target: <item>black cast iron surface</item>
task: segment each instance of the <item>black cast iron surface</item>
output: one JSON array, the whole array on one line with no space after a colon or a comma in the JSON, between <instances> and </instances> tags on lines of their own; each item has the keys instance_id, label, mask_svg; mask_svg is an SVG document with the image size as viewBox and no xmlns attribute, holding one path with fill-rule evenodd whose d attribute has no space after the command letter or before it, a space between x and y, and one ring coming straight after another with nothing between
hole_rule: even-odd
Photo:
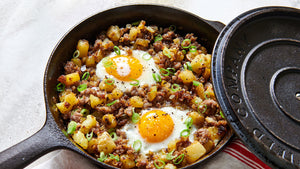
<instances>
[{"instance_id":1,"label":"black cast iron surface","mask_svg":"<svg viewBox=\"0 0 300 169\"><path fill-rule=\"evenodd\" d=\"M63 65L70 59L79 39L86 39L90 41L94 41L96 37L102 30L106 30L111 25L119 25L126 26L123 24L135 22L142 19L147 21L147 24L153 24L166 27L173 25L177 26L177 30L182 33L188 33L193 32L196 36L201 37L200 41L203 46L207 47L208 51L212 52L214 44L218 36L224 25L219 22L208 21L185 11L179 9L154 5L132 5L112 9L99 13L83 21L73 28L60 40L50 56L45 72L44 79L44 91L47 116L46 122L42 129L34 135L26 140L0 153L0 169L6 169L23 168L41 156L53 150L62 148L72 150L82 155L96 164L104 168L115 168L106 164L99 162L88 154L63 134L61 130L64 126L58 112L54 110L55 105L52 98L57 96L55 89L57 83L57 79L63 72ZM205 162L216 153L228 142L232 135L232 130L230 130L214 150L197 162L184 168L193 168L199 166L199 164Z\"/></svg>"},{"instance_id":2,"label":"black cast iron surface","mask_svg":"<svg viewBox=\"0 0 300 169\"><path fill-rule=\"evenodd\" d=\"M300 90L300 14L299 10L291 8L275 7L267 7L253 10L240 15L225 27L217 40L213 54L214 56L212 65L213 69L212 76L216 95L227 118L236 133L257 156L274 168L300 168L300 101L297 97Z\"/></svg>"}]
</instances>

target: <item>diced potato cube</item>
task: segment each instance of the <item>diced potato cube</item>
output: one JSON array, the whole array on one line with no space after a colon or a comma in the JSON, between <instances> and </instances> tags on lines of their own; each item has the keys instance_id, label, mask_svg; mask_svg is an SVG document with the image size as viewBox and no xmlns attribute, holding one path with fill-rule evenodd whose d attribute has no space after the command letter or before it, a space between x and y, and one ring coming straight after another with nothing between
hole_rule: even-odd
<instances>
[{"instance_id":1,"label":"diced potato cube","mask_svg":"<svg viewBox=\"0 0 300 169\"><path fill-rule=\"evenodd\" d=\"M140 31L138 28L134 27L133 26L130 30L129 35L129 40L131 41L135 41L137 37L137 35Z\"/></svg>"},{"instance_id":2,"label":"diced potato cube","mask_svg":"<svg viewBox=\"0 0 300 169\"><path fill-rule=\"evenodd\" d=\"M137 38L135 44L143 47L148 47L148 45L150 41L146 39L143 39Z\"/></svg>"},{"instance_id":3,"label":"diced potato cube","mask_svg":"<svg viewBox=\"0 0 300 169\"><path fill-rule=\"evenodd\" d=\"M96 62L95 63L95 58L93 56L89 56L86 60L85 63L87 67L91 67L95 66Z\"/></svg>"},{"instance_id":4,"label":"diced potato cube","mask_svg":"<svg viewBox=\"0 0 300 169\"><path fill-rule=\"evenodd\" d=\"M79 40L77 46L77 50L79 50L80 54L79 56L80 58L87 57L89 48L89 43L88 41L83 39L84 40Z\"/></svg>"},{"instance_id":5,"label":"diced potato cube","mask_svg":"<svg viewBox=\"0 0 300 169\"><path fill-rule=\"evenodd\" d=\"M127 169L129 169L135 167L135 164L134 157L132 157L128 155L122 155L120 156L120 160L122 163L122 168Z\"/></svg>"},{"instance_id":6,"label":"diced potato cube","mask_svg":"<svg viewBox=\"0 0 300 169\"><path fill-rule=\"evenodd\" d=\"M206 68L204 72L203 71L202 76L206 79L208 79L210 76L211 69L207 68Z\"/></svg>"},{"instance_id":7,"label":"diced potato cube","mask_svg":"<svg viewBox=\"0 0 300 169\"><path fill-rule=\"evenodd\" d=\"M101 99L98 97L91 94L90 97L90 99L91 107L94 108L98 105L103 103L105 100L106 99Z\"/></svg>"},{"instance_id":8,"label":"diced potato cube","mask_svg":"<svg viewBox=\"0 0 300 169\"><path fill-rule=\"evenodd\" d=\"M88 147L88 141L85 136L81 131L78 131L74 133L72 137L74 141L84 149L87 149Z\"/></svg>"},{"instance_id":9,"label":"diced potato cube","mask_svg":"<svg viewBox=\"0 0 300 169\"><path fill-rule=\"evenodd\" d=\"M205 91L204 87L202 83L198 83L200 84L196 87L196 93L203 101L205 99L204 95L204 91Z\"/></svg>"},{"instance_id":10,"label":"diced potato cube","mask_svg":"<svg viewBox=\"0 0 300 169\"><path fill-rule=\"evenodd\" d=\"M206 152L210 152L215 146L214 142L212 140L208 140L203 146L205 147L206 151Z\"/></svg>"},{"instance_id":11,"label":"diced potato cube","mask_svg":"<svg viewBox=\"0 0 300 169\"><path fill-rule=\"evenodd\" d=\"M206 153L206 149L205 148L202 144L197 141L195 141L185 149L185 153L186 155L185 157L188 163L192 163L196 161L202 156Z\"/></svg>"},{"instance_id":12,"label":"diced potato cube","mask_svg":"<svg viewBox=\"0 0 300 169\"><path fill-rule=\"evenodd\" d=\"M193 72L200 74L202 71L202 67L203 69L205 65L204 64L204 59L203 55L198 55L192 60L191 65Z\"/></svg>"},{"instance_id":13,"label":"diced potato cube","mask_svg":"<svg viewBox=\"0 0 300 169\"><path fill-rule=\"evenodd\" d=\"M204 116L203 115L198 113L194 111L193 111L189 113L189 115L193 120L193 124L197 126L199 126L203 124L204 122Z\"/></svg>"},{"instance_id":14,"label":"diced potato cube","mask_svg":"<svg viewBox=\"0 0 300 169\"><path fill-rule=\"evenodd\" d=\"M110 40L107 38L105 38L102 43L103 50L108 50L113 49L114 45L114 43Z\"/></svg>"},{"instance_id":15,"label":"diced potato cube","mask_svg":"<svg viewBox=\"0 0 300 169\"><path fill-rule=\"evenodd\" d=\"M105 114L102 118L102 123L108 128L115 128L117 126L117 122L116 117L112 114Z\"/></svg>"},{"instance_id":16,"label":"diced potato cube","mask_svg":"<svg viewBox=\"0 0 300 169\"><path fill-rule=\"evenodd\" d=\"M90 153L96 153L97 151L97 146L98 140L96 138L92 138L89 142L88 140L88 146L87 151Z\"/></svg>"},{"instance_id":17,"label":"diced potato cube","mask_svg":"<svg viewBox=\"0 0 300 169\"><path fill-rule=\"evenodd\" d=\"M147 94L148 98L149 101L153 101L155 98L157 94L157 86L153 86L150 88L150 92Z\"/></svg>"},{"instance_id":18,"label":"diced potato cube","mask_svg":"<svg viewBox=\"0 0 300 169\"><path fill-rule=\"evenodd\" d=\"M142 108L143 106L143 99L141 97L137 96L132 96L134 97L131 97L129 101L131 106L138 108Z\"/></svg>"},{"instance_id":19,"label":"diced potato cube","mask_svg":"<svg viewBox=\"0 0 300 169\"><path fill-rule=\"evenodd\" d=\"M82 63L80 59L78 58L72 58L71 60L72 62L80 67L82 66Z\"/></svg>"},{"instance_id":20,"label":"diced potato cube","mask_svg":"<svg viewBox=\"0 0 300 169\"><path fill-rule=\"evenodd\" d=\"M118 26L110 26L107 32L107 36L113 41L118 41L120 39L121 35L121 34L120 30Z\"/></svg>"},{"instance_id":21,"label":"diced potato cube","mask_svg":"<svg viewBox=\"0 0 300 169\"><path fill-rule=\"evenodd\" d=\"M173 140L168 143L168 151L170 152L176 149L176 145L179 140L177 139Z\"/></svg>"},{"instance_id":22,"label":"diced potato cube","mask_svg":"<svg viewBox=\"0 0 300 169\"><path fill-rule=\"evenodd\" d=\"M115 87L115 85L114 84L106 83L105 83L105 79L101 81L99 85L99 88L102 90L104 90L108 92L112 92Z\"/></svg>"},{"instance_id":23,"label":"diced potato cube","mask_svg":"<svg viewBox=\"0 0 300 169\"><path fill-rule=\"evenodd\" d=\"M87 134L90 130L92 127L96 126L97 122L95 117L91 115L88 115L86 119L86 120L83 121L81 125L80 131L85 134Z\"/></svg>"},{"instance_id":24,"label":"diced potato cube","mask_svg":"<svg viewBox=\"0 0 300 169\"><path fill-rule=\"evenodd\" d=\"M76 97L77 96L73 93L71 93L65 96L65 102L67 102L73 106L77 104L79 101Z\"/></svg>"},{"instance_id":25,"label":"diced potato cube","mask_svg":"<svg viewBox=\"0 0 300 169\"><path fill-rule=\"evenodd\" d=\"M58 82L59 81L64 84L68 86L71 85L72 85L78 81L80 81L80 77L78 72L74 72L76 73L71 73L66 75L62 75L58 78Z\"/></svg>"},{"instance_id":26,"label":"diced potato cube","mask_svg":"<svg viewBox=\"0 0 300 169\"><path fill-rule=\"evenodd\" d=\"M221 139L221 137L218 133L218 128L214 126L212 127L208 127L208 130L210 134L210 138L216 143Z\"/></svg>"},{"instance_id":27,"label":"diced potato cube","mask_svg":"<svg viewBox=\"0 0 300 169\"><path fill-rule=\"evenodd\" d=\"M188 70L185 70L181 72L180 73L178 76L183 82L185 84L187 84L193 82L195 79L196 81L196 78L192 71Z\"/></svg>"},{"instance_id":28,"label":"diced potato cube","mask_svg":"<svg viewBox=\"0 0 300 169\"><path fill-rule=\"evenodd\" d=\"M114 88L112 92L112 98L114 99L118 99L123 96L123 94L122 90L118 89L119 88Z\"/></svg>"},{"instance_id":29,"label":"diced potato cube","mask_svg":"<svg viewBox=\"0 0 300 169\"><path fill-rule=\"evenodd\" d=\"M115 147L116 149L116 146L110 135L106 132L102 133L98 138L98 145L97 147L99 152L104 152L106 154L111 153L114 149Z\"/></svg>"},{"instance_id":30,"label":"diced potato cube","mask_svg":"<svg viewBox=\"0 0 300 169\"><path fill-rule=\"evenodd\" d=\"M64 98L64 101L60 103L57 103L56 105L60 112L64 114L72 110L73 106L77 104L78 103L78 99L76 97L74 93L69 93L71 94L67 94Z\"/></svg>"}]
</instances>

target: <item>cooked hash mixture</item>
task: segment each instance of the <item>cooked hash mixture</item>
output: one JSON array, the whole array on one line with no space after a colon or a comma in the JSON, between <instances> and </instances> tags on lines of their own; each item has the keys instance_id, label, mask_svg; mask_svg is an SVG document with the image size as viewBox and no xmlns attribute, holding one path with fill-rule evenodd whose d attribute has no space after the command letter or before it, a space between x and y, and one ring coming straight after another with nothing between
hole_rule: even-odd
<instances>
[{"instance_id":1,"label":"cooked hash mixture","mask_svg":"<svg viewBox=\"0 0 300 169\"><path fill-rule=\"evenodd\" d=\"M89 154L99 161L115 167L124 168L171 169L183 167L196 162L216 147L229 128L216 100L212 86L210 74L211 56L193 33L182 35L178 34L174 25L167 28L162 28L154 25L146 26L146 22L142 20L136 23L129 24L121 28L116 25L110 26L107 31L101 32L93 43L83 39L79 40L75 51L71 60L64 65L64 74L58 78L57 90L60 98L55 100L56 106L65 125L64 133Z\"/></svg>"}]
</instances>

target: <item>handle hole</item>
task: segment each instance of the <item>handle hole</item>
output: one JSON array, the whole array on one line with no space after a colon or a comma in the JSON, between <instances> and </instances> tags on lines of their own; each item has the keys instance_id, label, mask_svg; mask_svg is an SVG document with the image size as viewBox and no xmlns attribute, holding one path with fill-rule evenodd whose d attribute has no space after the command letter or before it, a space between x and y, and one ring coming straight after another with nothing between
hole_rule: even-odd
<instances>
[{"instance_id":1,"label":"handle hole","mask_svg":"<svg viewBox=\"0 0 300 169\"><path fill-rule=\"evenodd\" d=\"M300 92L297 92L295 95L296 99L300 101Z\"/></svg>"}]
</instances>

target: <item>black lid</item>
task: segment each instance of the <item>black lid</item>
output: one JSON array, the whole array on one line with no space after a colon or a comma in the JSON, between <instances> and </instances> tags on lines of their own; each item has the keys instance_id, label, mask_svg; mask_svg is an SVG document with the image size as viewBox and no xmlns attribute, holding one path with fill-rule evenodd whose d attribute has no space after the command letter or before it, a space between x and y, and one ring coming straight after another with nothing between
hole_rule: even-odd
<instances>
[{"instance_id":1,"label":"black lid","mask_svg":"<svg viewBox=\"0 0 300 169\"><path fill-rule=\"evenodd\" d=\"M216 95L222 109L227 119L236 133L252 152L272 167L285 168L300 168L300 57L300 10L282 7L266 7L252 10L242 14L236 18L223 29L215 45L212 64L212 76Z\"/></svg>"}]
</instances>

